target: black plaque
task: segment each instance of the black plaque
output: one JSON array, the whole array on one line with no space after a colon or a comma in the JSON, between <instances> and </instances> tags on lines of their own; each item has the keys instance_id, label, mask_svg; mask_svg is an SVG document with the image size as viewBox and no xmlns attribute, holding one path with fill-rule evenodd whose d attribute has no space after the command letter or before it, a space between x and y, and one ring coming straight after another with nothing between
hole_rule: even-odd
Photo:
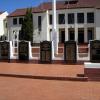
<instances>
[{"instance_id":1,"label":"black plaque","mask_svg":"<svg viewBox=\"0 0 100 100\"><path fill-rule=\"evenodd\" d=\"M90 61L96 63L100 63L100 40L92 40L94 41L90 41Z\"/></svg>"},{"instance_id":2,"label":"black plaque","mask_svg":"<svg viewBox=\"0 0 100 100\"><path fill-rule=\"evenodd\" d=\"M44 41L40 43L40 62L43 63L51 63L52 61L52 42L50 41Z\"/></svg>"},{"instance_id":3,"label":"black plaque","mask_svg":"<svg viewBox=\"0 0 100 100\"><path fill-rule=\"evenodd\" d=\"M74 41L66 41L64 44L64 59L65 63L76 63L77 62L76 53L76 42Z\"/></svg>"},{"instance_id":4,"label":"black plaque","mask_svg":"<svg viewBox=\"0 0 100 100\"><path fill-rule=\"evenodd\" d=\"M2 42L0 42L0 59L3 60L10 60L10 42L4 41Z\"/></svg>"},{"instance_id":5,"label":"black plaque","mask_svg":"<svg viewBox=\"0 0 100 100\"><path fill-rule=\"evenodd\" d=\"M19 54L18 58L19 56L19 60L29 60L29 42L25 41L20 41L18 47L18 53L19 51L18 56Z\"/></svg>"}]
</instances>

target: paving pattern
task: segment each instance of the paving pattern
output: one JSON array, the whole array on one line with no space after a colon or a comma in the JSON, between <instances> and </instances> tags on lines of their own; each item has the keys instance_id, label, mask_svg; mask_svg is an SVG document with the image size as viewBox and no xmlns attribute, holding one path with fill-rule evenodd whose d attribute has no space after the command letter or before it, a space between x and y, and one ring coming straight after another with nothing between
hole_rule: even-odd
<instances>
[{"instance_id":1,"label":"paving pattern","mask_svg":"<svg viewBox=\"0 0 100 100\"><path fill-rule=\"evenodd\" d=\"M71 81L50 80L40 79L21 78L15 77L8 77L0 76L0 100L100 100L100 82L95 82L91 81L89 82ZM56 76L56 75L61 76L59 75L66 76L76 76L76 74L83 73L83 65L68 65L50 64L52 65L46 64L34 64L16 63L0 63L0 74L3 73L7 74L5 73L12 74L10 73L17 74L24 74L41 75L47 75L47 76L51 75Z\"/></svg>"},{"instance_id":2,"label":"paving pattern","mask_svg":"<svg viewBox=\"0 0 100 100\"><path fill-rule=\"evenodd\" d=\"M73 77L77 75L78 74L82 74L84 73L83 66L84 65L71 65L55 64L36 64L20 63L0 63L0 74L11 74L26 75L41 76L51 76L66 77L71 77L71 76Z\"/></svg>"},{"instance_id":3,"label":"paving pattern","mask_svg":"<svg viewBox=\"0 0 100 100\"><path fill-rule=\"evenodd\" d=\"M0 100L100 100L100 83L98 82L80 82L64 81L47 80L36 80L32 79L16 78L0 77Z\"/></svg>"}]
</instances>

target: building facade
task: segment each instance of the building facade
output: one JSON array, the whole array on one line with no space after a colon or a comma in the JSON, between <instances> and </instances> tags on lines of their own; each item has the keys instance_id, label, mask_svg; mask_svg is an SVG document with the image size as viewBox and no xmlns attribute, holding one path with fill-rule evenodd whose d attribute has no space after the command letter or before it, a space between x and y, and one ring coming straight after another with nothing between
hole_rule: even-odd
<instances>
[{"instance_id":1,"label":"building facade","mask_svg":"<svg viewBox=\"0 0 100 100\"><path fill-rule=\"evenodd\" d=\"M6 37L8 32L7 31L7 19L8 13L6 12L0 12L0 36L3 36L4 34Z\"/></svg>"},{"instance_id":2,"label":"building facade","mask_svg":"<svg viewBox=\"0 0 100 100\"><path fill-rule=\"evenodd\" d=\"M56 17L57 23L57 31L59 43L64 43L64 41L73 40L78 41L76 42L81 44L85 43L89 43L89 40L93 40L95 39L100 40L100 1L98 0L73 0L69 1L61 1L57 2L57 19ZM33 40L34 43L40 43L40 41L46 40L51 41L52 23L53 23L52 20L53 19L52 14L52 4L51 2L47 2L47 3L40 4L40 5L34 8L33 9L33 23L34 27ZM8 16L8 24L9 36L9 40L18 40L19 35L20 33L22 22L23 21L26 10L27 9L17 9Z\"/></svg>"}]
</instances>

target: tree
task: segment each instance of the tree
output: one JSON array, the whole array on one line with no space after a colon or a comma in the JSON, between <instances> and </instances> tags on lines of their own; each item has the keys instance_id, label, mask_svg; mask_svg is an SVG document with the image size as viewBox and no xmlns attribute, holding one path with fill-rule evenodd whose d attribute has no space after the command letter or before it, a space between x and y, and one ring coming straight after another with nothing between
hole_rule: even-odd
<instances>
[{"instance_id":1,"label":"tree","mask_svg":"<svg viewBox=\"0 0 100 100\"><path fill-rule=\"evenodd\" d=\"M27 8L26 14L23 21L20 33L19 34L19 40L22 40L31 41L32 43L33 39L33 21L32 8Z\"/></svg>"}]
</instances>

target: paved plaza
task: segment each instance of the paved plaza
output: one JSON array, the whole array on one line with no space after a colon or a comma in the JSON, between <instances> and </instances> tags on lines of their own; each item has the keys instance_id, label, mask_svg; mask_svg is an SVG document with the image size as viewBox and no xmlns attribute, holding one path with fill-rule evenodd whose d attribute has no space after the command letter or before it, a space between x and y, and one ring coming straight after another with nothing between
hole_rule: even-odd
<instances>
[{"instance_id":1,"label":"paved plaza","mask_svg":"<svg viewBox=\"0 0 100 100\"><path fill-rule=\"evenodd\" d=\"M0 74L5 74L20 75L35 76L44 76L59 77L76 77L77 74L83 74L84 72L83 65L73 65L57 64L41 64L25 63L2 63L1 61L0 66Z\"/></svg>"},{"instance_id":2,"label":"paved plaza","mask_svg":"<svg viewBox=\"0 0 100 100\"><path fill-rule=\"evenodd\" d=\"M74 77L77 75L75 74L80 74L84 73L83 68L85 66L81 65L72 65L46 64L34 64L16 63L9 63L3 62L5 63L0 62L0 75L1 73L0 80L0 100L100 100L100 82L92 81L76 81L60 80L38 79L37 77L37 79L25 77L13 77L14 74L15 75L24 75L29 76L27 75L40 76L49 76L56 77L54 76L65 77ZM8 75L9 76L7 76L5 76L7 73ZM10 76L9 75L10 74L13 76ZM4 76L2 75L4 74Z\"/></svg>"}]
</instances>

